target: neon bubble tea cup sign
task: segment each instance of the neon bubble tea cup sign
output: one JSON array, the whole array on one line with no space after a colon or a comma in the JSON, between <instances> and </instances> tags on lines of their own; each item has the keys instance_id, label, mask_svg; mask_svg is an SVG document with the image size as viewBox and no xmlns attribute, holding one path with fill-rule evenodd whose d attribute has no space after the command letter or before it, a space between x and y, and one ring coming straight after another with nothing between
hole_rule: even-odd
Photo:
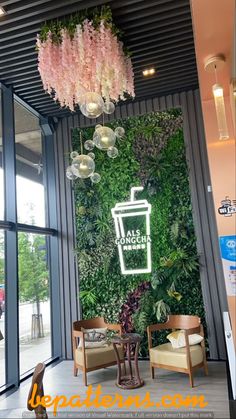
<instances>
[{"instance_id":1,"label":"neon bubble tea cup sign","mask_svg":"<svg viewBox=\"0 0 236 419\"><path fill-rule=\"evenodd\" d=\"M129 202L117 203L111 211L114 219L116 234L116 243L118 248L121 270L122 274L127 275L150 273L152 269L151 264L151 249L150 226L151 205L145 200L135 200L135 192L143 190L143 187L131 187L131 198ZM142 255L143 265L137 268L135 257L139 251ZM134 228L135 221L138 227L141 221L143 221L143 228ZM129 222L132 227L128 228ZM127 266L131 264L133 263L133 266Z\"/></svg>"}]
</instances>

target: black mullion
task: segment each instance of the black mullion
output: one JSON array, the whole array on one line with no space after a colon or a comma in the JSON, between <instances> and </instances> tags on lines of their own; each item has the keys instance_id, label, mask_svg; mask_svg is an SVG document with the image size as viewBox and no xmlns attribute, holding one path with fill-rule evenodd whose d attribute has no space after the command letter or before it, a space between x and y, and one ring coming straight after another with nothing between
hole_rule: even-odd
<instances>
[{"instance_id":1,"label":"black mullion","mask_svg":"<svg viewBox=\"0 0 236 419\"><path fill-rule=\"evenodd\" d=\"M18 231L27 232L36 234L49 235L53 236L57 235L57 231L56 230L51 228L47 228L31 225L24 224L20 223L17 223L17 227Z\"/></svg>"},{"instance_id":2,"label":"black mullion","mask_svg":"<svg viewBox=\"0 0 236 419\"><path fill-rule=\"evenodd\" d=\"M46 215L47 225L49 226L48 230L56 232L48 237L48 248L50 280L50 291L51 313L51 327L52 357L60 357L62 349L61 338L60 300L59 273L59 260L58 237L56 236L58 229L57 209L56 192L55 167L54 146L54 127L52 127L47 119L41 118L40 123L42 132L43 150L43 167L45 168L44 175L44 179L46 187Z\"/></svg>"},{"instance_id":3,"label":"black mullion","mask_svg":"<svg viewBox=\"0 0 236 419\"><path fill-rule=\"evenodd\" d=\"M0 229L5 230L10 230L14 227L14 223L6 221L0 221Z\"/></svg>"},{"instance_id":4,"label":"black mullion","mask_svg":"<svg viewBox=\"0 0 236 419\"><path fill-rule=\"evenodd\" d=\"M15 148L14 106L13 92L11 88L7 88L2 85L2 122L3 144L4 189L5 195L5 215L6 223L10 223L11 228L6 229L5 236L5 266L6 280L5 284L6 292L6 307L5 328L6 344L5 348L6 358L6 385L19 386L19 333L18 294L18 260L17 256L18 250L17 223L16 198L16 171Z\"/></svg>"}]
</instances>

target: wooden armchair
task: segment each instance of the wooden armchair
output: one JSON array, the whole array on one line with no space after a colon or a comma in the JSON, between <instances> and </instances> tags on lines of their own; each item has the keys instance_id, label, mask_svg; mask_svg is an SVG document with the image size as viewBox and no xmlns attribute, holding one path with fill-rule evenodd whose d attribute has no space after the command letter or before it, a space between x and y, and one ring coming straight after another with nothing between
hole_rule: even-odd
<instances>
[{"instance_id":1,"label":"wooden armchair","mask_svg":"<svg viewBox=\"0 0 236 419\"><path fill-rule=\"evenodd\" d=\"M85 348L85 333L80 329L91 329L106 328L109 330L117 331L120 335L122 331L121 325L117 324L107 324L103 317L98 317L93 319L77 321L73 323L73 328L72 332L73 344L74 370L74 376L77 376L78 370L83 370L83 377L84 385L87 386L87 372L88 372L111 366L116 364L116 359L114 350L112 345L106 345L105 347L91 348ZM119 347L119 352L120 357L122 364L124 361L124 354L123 347ZM81 341L79 346L78 343L78 339Z\"/></svg>"},{"instance_id":2,"label":"wooden armchair","mask_svg":"<svg viewBox=\"0 0 236 419\"><path fill-rule=\"evenodd\" d=\"M194 386L193 379L193 372L197 369L203 367L206 375L208 374L208 370L205 351L205 344L204 340L199 344L189 346L189 335L197 333L201 335L204 338L204 333L200 318L196 316L184 315L170 315L165 323L154 324L147 327L148 341L150 360L151 375L154 379L154 368L161 368L189 374L190 384L192 388ZM183 329L185 333L186 346L182 348L176 349L172 347L171 343L167 343L153 347L152 344L152 332L166 329L170 329L174 330L179 329Z\"/></svg>"},{"instance_id":3,"label":"wooden armchair","mask_svg":"<svg viewBox=\"0 0 236 419\"><path fill-rule=\"evenodd\" d=\"M40 405L36 407L33 406L37 404L36 402L37 400L38 395L41 399L44 395L43 382L43 378L45 370L45 364L43 363L38 363L36 367L33 375L30 389L28 394L27 405L28 410L33 411L34 409L35 413L35 417L39 419L46 419L48 418L46 410L46 408ZM35 384L37 386L35 391L34 392L34 388Z\"/></svg>"}]
</instances>

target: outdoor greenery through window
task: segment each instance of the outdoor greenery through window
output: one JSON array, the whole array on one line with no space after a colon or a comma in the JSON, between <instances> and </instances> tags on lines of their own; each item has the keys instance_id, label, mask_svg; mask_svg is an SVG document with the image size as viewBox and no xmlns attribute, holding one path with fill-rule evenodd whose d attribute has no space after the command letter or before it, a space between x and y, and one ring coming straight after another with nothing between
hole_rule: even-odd
<instances>
[{"instance_id":1,"label":"outdoor greenery through window","mask_svg":"<svg viewBox=\"0 0 236 419\"><path fill-rule=\"evenodd\" d=\"M42 235L20 232L18 235L18 252L19 274L19 317L20 351L20 370L22 374L34 367L40 359L45 360L51 357L50 322L50 292L48 262L48 238Z\"/></svg>"}]
</instances>

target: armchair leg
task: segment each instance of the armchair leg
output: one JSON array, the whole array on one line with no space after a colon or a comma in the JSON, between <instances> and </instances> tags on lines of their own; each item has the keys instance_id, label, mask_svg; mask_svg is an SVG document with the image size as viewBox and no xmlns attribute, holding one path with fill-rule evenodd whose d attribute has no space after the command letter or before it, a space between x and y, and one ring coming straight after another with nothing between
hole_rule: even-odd
<instances>
[{"instance_id":1,"label":"armchair leg","mask_svg":"<svg viewBox=\"0 0 236 419\"><path fill-rule=\"evenodd\" d=\"M151 378L154 379L154 367L150 366Z\"/></svg>"},{"instance_id":2,"label":"armchair leg","mask_svg":"<svg viewBox=\"0 0 236 419\"><path fill-rule=\"evenodd\" d=\"M37 406L34 410L35 411L35 415L36 419L48 418L47 413L45 408L41 406Z\"/></svg>"},{"instance_id":3,"label":"armchair leg","mask_svg":"<svg viewBox=\"0 0 236 419\"><path fill-rule=\"evenodd\" d=\"M85 386L87 386L87 377L86 370L83 370L83 381Z\"/></svg>"},{"instance_id":4,"label":"armchair leg","mask_svg":"<svg viewBox=\"0 0 236 419\"><path fill-rule=\"evenodd\" d=\"M78 373L78 367L77 369L76 364L74 364L74 376L76 377Z\"/></svg>"},{"instance_id":5,"label":"armchair leg","mask_svg":"<svg viewBox=\"0 0 236 419\"><path fill-rule=\"evenodd\" d=\"M123 367L125 377L127 372L126 371L126 367L125 358L124 360Z\"/></svg>"},{"instance_id":6,"label":"armchair leg","mask_svg":"<svg viewBox=\"0 0 236 419\"><path fill-rule=\"evenodd\" d=\"M193 389L194 386L194 383L192 371L190 371L189 374L190 385Z\"/></svg>"},{"instance_id":7,"label":"armchair leg","mask_svg":"<svg viewBox=\"0 0 236 419\"><path fill-rule=\"evenodd\" d=\"M208 368L207 361L204 361L204 369L205 375L208 375Z\"/></svg>"}]
</instances>

